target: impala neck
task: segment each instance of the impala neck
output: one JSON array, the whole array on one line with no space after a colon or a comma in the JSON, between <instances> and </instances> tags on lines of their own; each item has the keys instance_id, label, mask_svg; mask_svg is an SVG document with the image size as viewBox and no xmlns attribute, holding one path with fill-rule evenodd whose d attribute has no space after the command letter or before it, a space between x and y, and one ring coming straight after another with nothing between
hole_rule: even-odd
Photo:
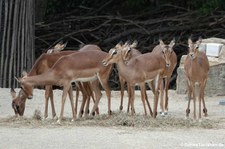
<instances>
[{"instance_id":1,"label":"impala neck","mask_svg":"<svg viewBox=\"0 0 225 149\"><path fill-rule=\"evenodd\" d=\"M128 68L131 66L128 65L124 63L126 62L122 59L122 55L121 57L117 63L118 70L122 77L126 79L126 80L130 78L129 75L130 74L134 71L136 70Z\"/></svg>"},{"instance_id":2,"label":"impala neck","mask_svg":"<svg viewBox=\"0 0 225 149\"><path fill-rule=\"evenodd\" d=\"M56 76L51 72L50 71L45 73L44 73L40 75L30 76L29 76L25 78L24 77L24 82L29 84L33 86L44 85L56 85L59 83L55 80L57 80L57 76Z\"/></svg>"}]
</instances>

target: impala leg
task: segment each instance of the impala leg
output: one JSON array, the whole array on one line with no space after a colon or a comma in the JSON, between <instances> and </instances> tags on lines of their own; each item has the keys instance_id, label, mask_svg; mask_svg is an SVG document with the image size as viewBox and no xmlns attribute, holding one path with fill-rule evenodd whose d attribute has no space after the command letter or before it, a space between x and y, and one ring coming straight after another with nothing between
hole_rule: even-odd
<instances>
[{"instance_id":1,"label":"impala leg","mask_svg":"<svg viewBox=\"0 0 225 149\"><path fill-rule=\"evenodd\" d=\"M128 83L127 87L128 95L128 103L127 108L127 112L128 114L131 106L131 87Z\"/></svg>"},{"instance_id":2,"label":"impala leg","mask_svg":"<svg viewBox=\"0 0 225 149\"><path fill-rule=\"evenodd\" d=\"M199 88L200 86L200 90L198 98L200 99L198 99L199 101L199 119L201 119L201 104L202 100L201 102L202 98L203 85L200 83Z\"/></svg>"},{"instance_id":3,"label":"impala leg","mask_svg":"<svg viewBox=\"0 0 225 149\"><path fill-rule=\"evenodd\" d=\"M94 92L93 87L98 87L99 89L99 81L97 80L93 82L91 82L89 83L90 91L90 95L93 101L94 104L96 101L96 96L94 96ZM97 107L95 112L96 112L97 115L99 115L99 107ZM101 92L100 91L100 96L102 96Z\"/></svg>"},{"instance_id":4,"label":"impala leg","mask_svg":"<svg viewBox=\"0 0 225 149\"><path fill-rule=\"evenodd\" d=\"M145 89L145 99L147 103L147 105L149 109L150 115L153 116L153 113L150 105L146 91Z\"/></svg>"},{"instance_id":5,"label":"impala leg","mask_svg":"<svg viewBox=\"0 0 225 149\"><path fill-rule=\"evenodd\" d=\"M73 122L76 118L76 116L74 108L73 94L72 86L70 85L68 92L71 106L72 112L72 117L73 115L72 120Z\"/></svg>"},{"instance_id":6,"label":"impala leg","mask_svg":"<svg viewBox=\"0 0 225 149\"><path fill-rule=\"evenodd\" d=\"M196 100L195 89L195 85L196 84L192 83L191 84L193 95L194 100L193 98L194 101L194 119L196 119Z\"/></svg>"},{"instance_id":7,"label":"impala leg","mask_svg":"<svg viewBox=\"0 0 225 149\"><path fill-rule=\"evenodd\" d=\"M191 85L189 80L188 83L188 105L186 111L186 117L189 117L190 109L190 104L192 92L192 90Z\"/></svg>"},{"instance_id":8,"label":"impala leg","mask_svg":"<svg viewBox=\"0 0 225 149\"><path fill-rule=\"evenodd\" d=\"M45 86L45 105L44 118L46 119L48 116L48 103L50 95L50 87L49 86Z\"/></svg>"},{"instance_id":9,"label":"impala leg","mask_svg":"<svg viewBox=\"0 0 225 149\"><path fill-rule=\"evenodd\" d=\"M70 84L69 82L67 85L64 85L63 90L62 98L61 105L61 109L60 116L57 122L60 123L61 123L63 117L64 109L65 102L67 95L68 92L71 85ZM71 110L74 111L74 109Z\"/></svg>"},{"instance_id":10,"label":"impala leg","mask_svg":"<svg viewBox=\"0 0 225 149\"><path fill-rule=\"evenodd\" d=\"M74 109L76 110L74 110L76 115L77 115L77 108L79 95L80 90L78 84L76 82L76 97L74 107L75 105Z\"/></svg>"},{"instance_id":11,"label":"impala leg","mask_svg":"<svg viewBox=\"0 0 225 149\"><path fill-rule=\"evenodd\" d=\"M81 89L80 87L83 97L80 109L79 113L79 117L82 117L84 112L84 108L86 101L88 97L87 98L87 94L85 90L81 84Z\"/></svg>"},{"instance_id":12,"label":"impala leg","mask_svg":"<svg viewBox=\"0 0 225 149\"><path fill-rule=\"evenodd\" d=\"M155 95L155 90L156 92L155 87L154 81L150 81L152 82L148 82L148 86L150 87L152 92L153 92L153 95Z\"/></svg>"},{"instance_id":13,"label":"impala leg","mask_svg":"<svg viewBox=\"0 0 225 149\"><path fill-rule=\"evenodd\" d=\"M89 112L90 98L90 96L87 96L86 104L85 109L85 113L84 111L85 115L84 114L85 117L88 116Z\"/></svg>"},{"instance_id":14,"label":"impala leg","mask_svg":"<svg viewBox=\"0 0 225 149\"><path fill-rule=\"evenodd\" d=\"M169 99L168 94L170 79L169 75L166 79L165 88L165 114L169 113L168 112L168 101Z\"/></svg>"},{"instance_id":15,"label":"impala leg","mask_svg":"<svg viewBox=\"0 0 225 149\"><path fill-rule=\"evenodd\" d=\"M108 101L108 114L111 115L112 114L111 107L111 92L109 87L108 84L107 80L103 79L105 80L102 80L102 85L106 93L106 94Z\"/></svg>"},{"instance_id":16,"label":"impala leg","mask_svg":"<svg viewBox=\"0 0 225 149\"><path fill-rule=\"evenodd\" d=\"M135 114L134 105L134 86L130 86L130 92L131 96L130 100L131 104L131 115L133 116Z\"/></svg>"},{"instance_id":17,"label":"impala leg","mask_svg":"<svg viewBox=\"0 0 225 149\"><path fill-rule=\"evenodd\" d=\"M123 104L124 90L125 81L119 74L120 85L121 91L120 89L121 96L121 100L120 107L119 108L121 112L123 109Z\"/></svg>"},{"instance_id":18,"label":"impala leg","mask_svg":"<svg viewBox=\"0 0 225 149\"><path fill-rule=\"evenodd\" d=\"M52 117L55 118L56 118L56 115L54 103L53 93L53 89L51 85L50 88L50 98L52 111Z\"/></svg>"},{"instance_id":19,"label":"impala leg","mask_svg":"<svg viewBox=\"0 0 225 149\"><path fill-rule=\"evenodd\" d=\"M89 112L90 98L92 94L92 90L91 90L89 82L85 82L84 85L85 91L86 89L87 97L85 109L85 115L86 117L89 113Z\"/></svg>"},{"instance_id":20,"label":"impala leg","mask_svg":"<svg viewBox=\"0 0 225 149\"><path fill-rule=\"evenodd\" d=\"M140 85L141 91L141 98L143 105L144 109L144 113L146 117L147 115L147 113L145 101L146 99L145 100L146 95L145 97L146 92L145 83L141 83Z\"/></svg>"},{"instance_id":21,"label":"impala leg","mask_svg":"<svg viewBox=\"0 0 225 149\"><path fill-rule=\"evenodd\" d=\"M208 116L207 111L207 110L204 97L204 92L206 84L206 81L204 81L203 87L203 91L201 92L202 96L203 108L203 110L204 116Z\"/></svg>"},{"instance_id":22,"label":"impala leg","mask_svg":"<svg viewBox=\"0 0 225 149\"><path fill-rule=\"evenodd\" d=\"M164 86L163 79L159 85L160 91L160 105L161 113L160 111L161 116L164 116L165 109L164 108Z\"/></svg>"},{"instance_id":23,"label":"impala leg","mask_svg":"<svg viewBox=\"0 0 225 149\"><path fill-rule=\"evenodd\" d=\"M79 93L80 89L79 88L78 83L76 83L76 93L75 106L75 113L77 116L77 111L78 103Z\"/></svg>"},{"instance_id":24,"label":"impala leg","mask_svg":"<svg viewBox=\"0 0 225 149\"><path fill-rule=\"evenodd\" d=\"M157 114L158 99L158 87L160 84L162 80L162 77L158 74L155 80L155 85L156 83L155 88L154 103L154 107L153 112L154 110L153 114L153 118L156 118Z\"/></svg>"},{"instance_id":25,"label":"impala leg","mask_svg":"<svg viewBox=\"0 0 225 149\"><path fill-rule=\"evenodd\" d=\"M92 85L93 92L94 90L96 100L92 109L91 113L94 117L95 114L95 112L98 108L98 105L101 97L102 95L101 91L99 87L99 82L98 81L94 81L94 83L93 81L91 85Z\"/></svg>"}]
</instances>

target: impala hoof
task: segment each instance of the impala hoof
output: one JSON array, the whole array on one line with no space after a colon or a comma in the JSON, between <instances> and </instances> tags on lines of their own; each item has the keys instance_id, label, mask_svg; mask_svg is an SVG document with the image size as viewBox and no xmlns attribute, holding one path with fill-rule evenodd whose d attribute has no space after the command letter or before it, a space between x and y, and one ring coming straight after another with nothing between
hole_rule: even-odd
<instances>
[{"instance_id":1,"label":"impala hoof","mask_svg":"<svg viewBox=\"0 0 225 149\"><path fill-rule=\"evenodd\" d=\"M59 118L57 121L57 124L61 125L61 120Z\"/></svg>"},{"instance_id":2,"label":"impala hoof","mask_svg":"<svg viewBox=\"0 0 225 149\"><path fill-rule=\"evenodd\" d=\"M207 114L207 109L205 107L203 110L204 115L206 112Z\"/></svg>"},{"instance_id":3,"label":"impala hoof","mask_svg":"<svg viewBox=\"0 0 225 149\"><path fill-rule=\"evenodd\" d=\"M121 112L123 110L123 106L121 106L119 108Z\"/></svg>"},{"instance_id":4,"label":"impala hoof","mask_svg":"<svg viewBox=\"0 0 225 149\"><path fill-rule=\"evenodd\" d=\"M190 109L186 109L186 114L189 114L190 113Z\"/></svg>"},{"instance_id":5,"label":"impala hoof","mask_svg":"<svg viewBox=\"0 0 225 149\"><path fill-rule=\"evenodd\" d=\"M112 115L112 111L111 110L107 112L109 113L107 114Z\"/></svg>"},{"instance_id":6,"label":"impala hoof","mask_svg":"<svg viewBox=\"0 0 225 149\"><path fill-rule=\"evenodd\" d=\"M165 113L163 112L162 112L159 114L163 117L165 117Z\"/></svg>"},{"instance_id":7,"label":"impala hoof","mask_svg":"<svg viewBox=\"0 0 225 149\"><path fill-rule=\"evenodd\" d=\"M92 116L95 116L95 112L92 112Z\"/></svg>"},{"instance_id":8,"label":"impala hoof","mask_svg":"<svg viewBox=\"0 0 225 149\"><path fill-rule=\"evenodd\" d=\"M168 111L165 111L164 114L167 115L168 115Z\"/></svg>"},{"instance_id":9,"label":"impala hoof","mask_svg":"<svg viewBox=\"0 0 225 149\"><path fill-rule=\"evenodd\" d=\"M55 116L54 115L53 120L57 120L58 118L59 117Z\"/></svg>"}]
</instances>

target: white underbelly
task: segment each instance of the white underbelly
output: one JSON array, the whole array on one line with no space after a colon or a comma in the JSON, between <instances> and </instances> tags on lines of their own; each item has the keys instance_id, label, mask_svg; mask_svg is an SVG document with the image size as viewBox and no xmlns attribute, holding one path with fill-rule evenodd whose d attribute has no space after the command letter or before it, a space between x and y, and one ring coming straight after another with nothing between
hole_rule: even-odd
<instances>
[{"instance_id":1,"label":"white underbelly","mask_svg":"<svg viewBox=\"0 0 225 149\"><path fill-rule=\"evenodd\" d=\"M97 80L97 75L93 75L95 76L84 78L78 78L74 80L73 81L73 82L77 81L84 82L94 81Z\"/></svg>"}]
</instances>

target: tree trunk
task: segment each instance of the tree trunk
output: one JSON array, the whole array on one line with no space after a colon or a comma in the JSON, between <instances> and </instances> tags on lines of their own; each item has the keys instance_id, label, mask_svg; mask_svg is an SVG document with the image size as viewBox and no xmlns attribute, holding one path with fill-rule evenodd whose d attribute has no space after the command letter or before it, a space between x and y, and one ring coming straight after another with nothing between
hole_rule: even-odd
<instances>
[{"instance_id":1,"label":"tree trunk","mask_svg":"<svg viewBox=\"0 0 225 149\"><path fill-rule=\"evenodd\" d=\"M15 81L14 76L21 76L22 71L25 69L31 69L34 59L34 0L1 0L0 5L0 43L1 51L0 55L1 59L0 70L0 87L18 87L18 83Z\"/></svg>"}]
</instances>

